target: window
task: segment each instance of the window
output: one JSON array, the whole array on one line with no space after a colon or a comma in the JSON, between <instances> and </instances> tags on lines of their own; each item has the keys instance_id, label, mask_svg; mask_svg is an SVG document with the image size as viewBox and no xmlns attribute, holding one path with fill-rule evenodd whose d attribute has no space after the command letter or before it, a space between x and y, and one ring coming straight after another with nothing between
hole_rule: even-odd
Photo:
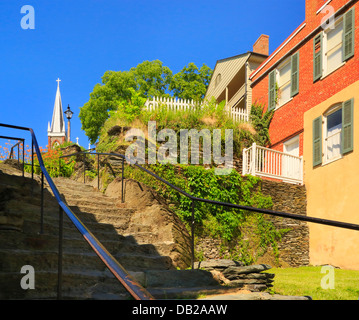
<instances>
[{"instance_id":1,"label":"window","mask_svg":"<svg viewBox=\"0 0 359 320\"><path fill-rule=\"evenodd\" d=\"M343 63L354 55L354 32L355 28L354 21L354 8L353 8L335 21L334 26L329 27L314 38L313 49L313 77L315 81L329 74L339 68Z\"/></svg>"},{"instance_id":2,"label":"window","mask_svg":"<svg viewBox=\"0 0 359 320\"><path fill-rule=\"evenodd\" d=\"M324 128L325 132L324 163L341 157L341 143L342 121L342 110L341 103L331 109L324 118L325 120Z\"/></svg>"},{"instance_id":3,"label":"window","mask_svg":"<svg viewBox=\"0 0 359 320\"><path fill-rule=\"evenodd\" d=\"M325 75L330 73L342 65L343 61L343 19L339 19L335 24L335 28L326 30L323 37L324 45L325 50L323 62L323 74Z\"/></svg>"},{"instance_id":4,"label":"window","mask_svg":"<svg viewBox=\"0 0 359 320\"><path fill-rule=\"evenodd\" d=\"M276 73L277 78L278 92L277 101L277 105L280 106L287 102L291 97L291 67L290 60L287 60L284 64L277 69L277 75Z\"/></svg>"},{"instance_id":5,"label":"window","mask_svg":"<svg viewBox=\"0 0 359 320\"><path fill-rule=\"evenodd\" d=\"M345 154L353 150L353 112L354 100L352 99L335 105L327 112L324 115L317 118L313 121L313 167L323 163L324 164L341 158ZM322 145L322 136L324 137L323 146Z\"/></svg>"},{"instance_id":6,"label":"window","mask_svg":"<svg viewBox=\"0 0 359 320\"><path fill-rule=\"evenodd\" d=\"M278 68L272 71L269 75L269 99L268 110L271 110L281 106L290 100L294 96L299 92L299 52L297 52L288 59L281 64Z\"/></svg>"}]
</instances>

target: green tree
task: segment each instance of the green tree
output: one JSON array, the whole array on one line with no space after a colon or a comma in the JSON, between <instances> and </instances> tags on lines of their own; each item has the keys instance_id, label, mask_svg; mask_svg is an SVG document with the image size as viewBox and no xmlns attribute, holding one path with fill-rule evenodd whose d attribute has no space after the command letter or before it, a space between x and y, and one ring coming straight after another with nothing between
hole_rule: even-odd
<instances>
[{"instance_id":1,"label":"green tree","mask_svg":"<svg viewBox=\"0 0 359 320\"><path fill-rule=\"evenodd\" d=\"M159 60L153 61L145 61L128 71L106 71L102 78L102 84L96 84L93 90L90 94L90 98L88 102L84 104L81 108L79 116L82 124L82 128L92 143L95 143L105 122L109 116L109 112L115 110L126 101L131 101L134 92L130 90L135 90L145 98L151 96L163 96L168 89L172 76L172 71L167 67Z\"/></svg>"},{"instance_id":2,"label":"green tree","mask_svg":"<svg viewBox=\"0 0 359 320\"><path fill-rule=\"evenodd\" d=\"M145 61L137 66L136 68L132 68L131 71L134 75L134 79L136 83L136 90L142 95L147 97L162 96L166 95L166 92L171 82L172 76L172 71L168 67L164 66L159 60L151 61Z\"/></svg>"},{"instance_id":3,"label":"green tree","mask_svg":"<svg viewBox=\"0 0 359 320\"><path fill-rule=\"evenodd\" d=\"M174 96L183 99L193 99L194 101L198 101L203 100L213 72L213 70L203 63L202 67L199 69L194 63L190 63L186 66L179 72L173 76L169 89L173 92Z\"/></svg>"}]
</instances>

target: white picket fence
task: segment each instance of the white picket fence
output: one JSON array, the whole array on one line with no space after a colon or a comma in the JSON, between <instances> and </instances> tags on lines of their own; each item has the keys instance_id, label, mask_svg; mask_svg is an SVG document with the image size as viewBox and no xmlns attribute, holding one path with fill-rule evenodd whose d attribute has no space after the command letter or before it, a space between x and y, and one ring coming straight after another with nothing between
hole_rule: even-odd
<instances>
[{"instance_id":1,"label":"white picket fence","mask_svg":"<svg viewBox=\"0 0 359 320\"><path fill-rule=\"evenodd\" d=\"M160 106L165 106L170 110L177 111L188 110L192 110L197 107L202 105L202 103L200 104L194 102L194 100L179 99L175 98L157 97L153 97L152 99L148 99L145 104L145 108L150 111L157 109Z\"/></svg>"},{"instance_id":2,"label":"white picket fence","mask_svg":"<svg viewBox=\"0 0 359 320\"><path fill-rule=\"evenodd\" d=\"M285 153L259 146L254 143L251 147L243 150L243 175L250 174L254 176L274 178L286 182L299 184L303 184L303 158L295 156Z\"/></svg>"},{"instance_id":3,"label":"white picket fence","mask_svg":"<svg viewBox=\"0 0 359 320\"><path fill-rule=\"evenodd\" d=\"M247 110L239 108L233 108L229 111L234 121L241 122L249 122L249 115L247 111Z\"/></svg>"},{"instance_id":4,"label":"white picket fence","mask_svg":"<svg viewBox=\"0 0 359 320\"><path fill-rule=\"evenodd\" d=\"M203 102L197 103L193 100L179 99L175 98L157 97L152 98L147 100L144 106L148 111L156 110L160 106L165 106L169 110L178 111L189 110L193 110L198 107L203 108ZM232 117L235 121L242 121L249 122L249 116L248 111L240 108L232 108L229 110L227 109L228 112Z\"/></svg>"}]
</instances>

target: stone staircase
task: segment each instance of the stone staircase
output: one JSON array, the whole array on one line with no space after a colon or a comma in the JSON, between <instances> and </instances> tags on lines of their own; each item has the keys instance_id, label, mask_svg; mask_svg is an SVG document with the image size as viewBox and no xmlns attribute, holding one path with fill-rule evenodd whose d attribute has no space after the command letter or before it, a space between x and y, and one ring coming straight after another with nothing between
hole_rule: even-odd
<instances>
[{"instance_id":1,"label":"stone staircase","mask_svg":"<svg viewBox=\"0 0 359 320\"><path fill-rule=\"evenodd\" d=\"M234 291L233 288L221 287L210 272L202 270L177 270L186 264L184 258L186 249L185 238L178 241L181 227L170 221L160 203L146 204L135 209L122 204L118 198L96 191L92 186L64 178L55 178L54 182L71 209L119 262L128 271L157 299L176 298L194 298L199 294L209 294ZM59 207L50 190L46 186L44 197L44 217L43 234L40 234L40 180L37 175L34 182L27 176L21 178L21 171L0 163L0 299L57 299L57 278L59 219ZM63 243L63 258L62 295L64 299L132 299L129 294L106 267L65 214L64 216ZM31 265L35 271L35 289L23 290L20 285L21 280L25 275L19 272L24 265ZM131 199L131 193L126 196Z\"/></svg>"}]
</instances>

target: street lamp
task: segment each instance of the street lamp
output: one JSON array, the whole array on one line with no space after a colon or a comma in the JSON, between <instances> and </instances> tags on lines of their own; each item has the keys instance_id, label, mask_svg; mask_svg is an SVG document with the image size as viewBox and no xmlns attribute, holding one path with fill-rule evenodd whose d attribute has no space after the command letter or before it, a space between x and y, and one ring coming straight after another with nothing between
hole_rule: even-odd
<instances>
[{"instance_id":1,"label":"street lamp","mask_svg":"<svg viewBox=\"0 0 359 320\"><path fill-rule=\"evenodd\" d=\"M67 137L67 141L70 142L70 121L72 117L73 113L70 109L70 107L68 104L67 110L63 113L65 113L66 117L68 120L68 126Z\"/></svg>"}]
</instances>

